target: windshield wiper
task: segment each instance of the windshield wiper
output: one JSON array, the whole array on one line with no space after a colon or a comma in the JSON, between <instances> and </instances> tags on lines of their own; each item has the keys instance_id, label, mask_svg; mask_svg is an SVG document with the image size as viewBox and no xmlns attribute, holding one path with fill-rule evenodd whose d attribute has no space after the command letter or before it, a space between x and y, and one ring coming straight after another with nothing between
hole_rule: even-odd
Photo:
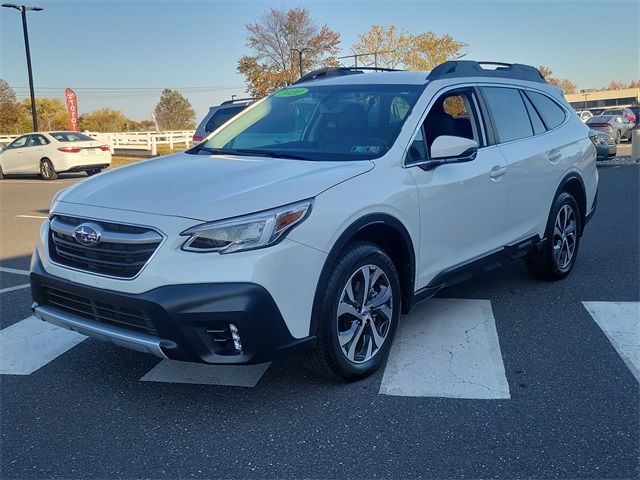
<instances>
[{"instance_id":1,"label":"windshield wiper","mask_svg":"<svg viewBox=\"0 0 640 480\"><path fill-rule=\"evenodd\" d=\"M290 153L285 151L278 151L254 149L228 149L212 148L201 146L197 146L198 151L205 151L214 155L259 156L263 156L273 158L293 159L302 160L314 160L314 159L306 156L294 153Z\"/></svg>"},{"instance_id":2,"label":"windshield wiper","mask_svg":"<svg viewBox=\"0 0 640 480\"><path fill-rule=\"evenodd\" d=\"M260 156L264 156L272 158L294 159L303 160L314 160L313 158L299 154L285 151L262 150L258 149L239 149L234 151L238 153L238 154L242 154Z\"/></svg>"}]
</instances>

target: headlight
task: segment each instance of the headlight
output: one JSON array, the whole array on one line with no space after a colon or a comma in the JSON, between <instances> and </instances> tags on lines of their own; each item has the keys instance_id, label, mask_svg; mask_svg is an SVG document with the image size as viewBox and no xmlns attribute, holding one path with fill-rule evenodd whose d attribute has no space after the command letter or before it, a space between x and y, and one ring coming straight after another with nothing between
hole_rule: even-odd
<instances>
[{"instance_id":1,"label":"headlight","mask_svg":"<svg viewBox=\"0 0 640 480\"><path fill-rule=\"evenodd\" d=\"M313 200L309 199L301 202L254 214L204 224L193 227L180 234L189 237L182 247L183 250L194 252L217 252L224 254L240 251L262 248L272 245L285 236L287 232L306 219L311 210Z\"/></svg>"}]
</instances>

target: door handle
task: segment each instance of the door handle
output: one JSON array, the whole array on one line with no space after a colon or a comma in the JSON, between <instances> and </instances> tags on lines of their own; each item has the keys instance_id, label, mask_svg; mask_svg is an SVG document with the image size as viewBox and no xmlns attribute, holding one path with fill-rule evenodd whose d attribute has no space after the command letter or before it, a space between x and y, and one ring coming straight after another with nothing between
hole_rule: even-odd
<instances>
[{"instance_id":1,"label":"door handle","mask_svg":"<svg viewBox=\"0 0 640 480\"><path fill-rule=\"evenodd\" d=\"M557 151L549 154L548 159L551 163L556 163L561 158L562 154L562 153Z\"/></svg>"},{"instance_id":2,"label":"door handle","mask_svg":"<svg viewBox=\"0 0 640 480\"><path fill-rule=\"evenodd\" d=\"M492 179L497 179L506 174L507 172L507 167L503 166L496 166L491 169L490 174L489 174Z\"/></svg>"}]
</instances>

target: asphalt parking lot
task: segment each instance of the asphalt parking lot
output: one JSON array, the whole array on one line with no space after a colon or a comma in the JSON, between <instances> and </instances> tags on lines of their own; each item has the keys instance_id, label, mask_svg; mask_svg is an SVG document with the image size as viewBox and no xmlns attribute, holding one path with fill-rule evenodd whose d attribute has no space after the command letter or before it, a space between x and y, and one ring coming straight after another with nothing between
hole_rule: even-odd
<instances>
[{"instance_id":1,"label":"asphalt parking lot","mask_svg":"<svg viewBox=\"0 0 640 480\"><path fill-rule=\"evenodd\" d=\"M637 367L640 332L640 166L601 166L598 212L584 235L576 267L566 281L543 284L532 279L520 261L444 291L404 319L386 368L357 384L333 384L310 375L295 358L239 372L162 363L158 359L64 332L58 336L31 319L27 272L40 222L47 216L50 199L57 190L84 178L81 174L46 183L33 178L0 181L0 342L34 331L20 349L4 349L0 394L2 478L183 478L187 477L262 478L436 478L466 477L637 478L640 474L640 376ZM633 328L624 338L609 329L611 318L624 318Z\"/></svg>"}]
</instances>

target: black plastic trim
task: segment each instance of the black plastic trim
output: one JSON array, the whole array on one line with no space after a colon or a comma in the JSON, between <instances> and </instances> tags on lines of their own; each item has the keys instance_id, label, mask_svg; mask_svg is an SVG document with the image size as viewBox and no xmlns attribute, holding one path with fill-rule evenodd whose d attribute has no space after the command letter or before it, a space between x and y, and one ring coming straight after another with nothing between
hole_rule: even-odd
<instances>
[{"instance_id":1,"label":"black plastic trim","mask_svg":"<svg viewBox=\"0 0 640 480\"><path fill-rule=\"evenodd\" d=\"M184 361L215 364L247 364L262 363L309 350L315 346L315 337L294 338L290 333L278 308L270 294L260 285L249 283L190 284L164 286L139 294L120 293L81 285L51 275L44 271L40 259L35 258L30 277L34 308L40 304L43 286L61 289L79 296L144 312L148 315L156 330L160 339L171 341L162 343L172 347L163 347L163 351L168 358ZM224 351L207 331L234 322L239 332L243 348L242 353Z\"/></svg>"},{"instance_id":2,"label":"black plastic trim","mask_svg":"<svg viewBox=\"0 0 640 480\"><path fill-rule=\"evenodd\" d=\"M460 283L471 278L480 272L493 270L507 262L524 257L535 252L540 248L544 241L537 234L505 247L497 251L479 258L447 269L440 273L426 286L417 291L414 295L411 307L420 301L434 296L440 289Z\"/></svg>"},{"instance_id":3,"label":"black plastic trim","mask_svg":"<svg viewBox=\"0 0 640 480\"><path fill-rule=\"evenodd\" d=\"M310 334L314 336L319 321L318 314L324 291L322 289L325 284L338 257L348 243L354 239L360 231L371 225L382 224L389 226L398 232L402 237L409 256L408 274L407 282L403 284L403 295L410 299L413 295L415 284L415 253L413 243L407 230L400 220L388 214L377 213L379 214L368 214L351 224L340 236L333 246L326 259L319 278L314 296L313 310L310 327ZM403 313L408 313L410 301L402 304L402 309Z\"/></svg>"},{"instance_id":4,"label":"black plastic trim","mask_svg":"<svg viewBox=\"0 0 640 480\"><path fill-rule=\"evenodd\" d=\"M542 83L547 83L539 70L532 66L521 64L512 64L497 62L479 62L467 60L451 60L443 63L437 66L431 71L427 77L429 81L444 79L470 77L507 78ZM499 67L493 70L482 68L483 64L497 65Z\"/></svg>"}]
</instances>

